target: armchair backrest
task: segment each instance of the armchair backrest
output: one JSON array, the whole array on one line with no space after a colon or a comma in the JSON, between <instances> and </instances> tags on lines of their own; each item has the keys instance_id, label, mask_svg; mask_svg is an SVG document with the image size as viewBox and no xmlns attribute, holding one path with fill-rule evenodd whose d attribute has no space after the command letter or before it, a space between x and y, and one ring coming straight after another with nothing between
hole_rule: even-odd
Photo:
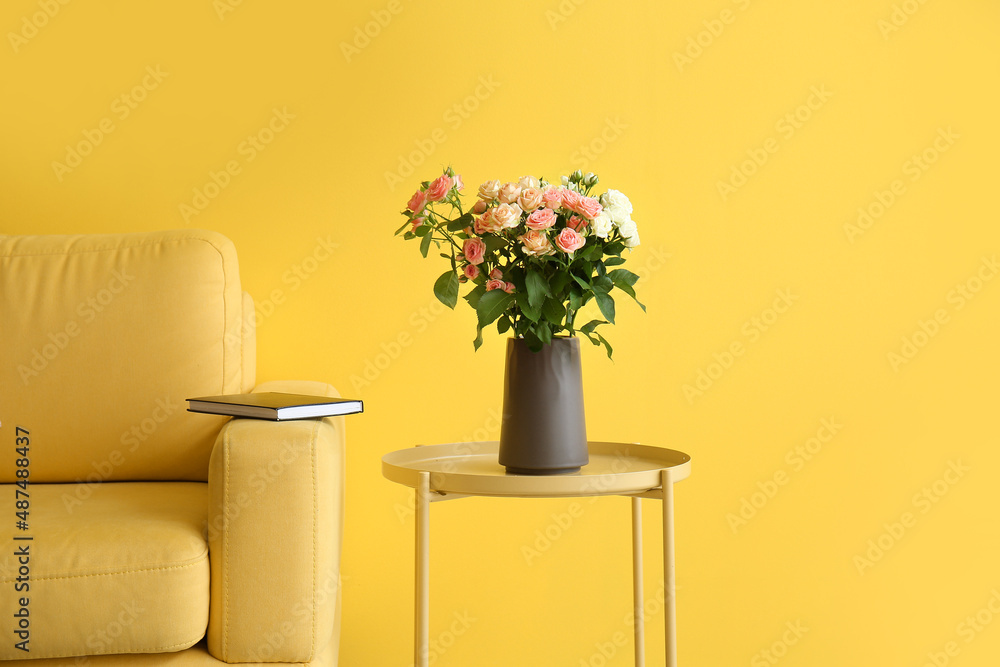
<instances>
[{"instance_id":1,"label":"armchair backrest","mask_svg":"<svg viewBox=\"0 0 1000 667\"><path fill-rule=\"evenodd\" d=\"M0 444L0 484L17 480L14 439L28 433L30 481L59 482L145 480L206 480L211 449L224 418L186 412L188 397L248 391L254 382L253 303L241 292L235 248L227 238L209 231L180 230L154 233L71 236L0 236Z\"/></svg>"}]
</instances>

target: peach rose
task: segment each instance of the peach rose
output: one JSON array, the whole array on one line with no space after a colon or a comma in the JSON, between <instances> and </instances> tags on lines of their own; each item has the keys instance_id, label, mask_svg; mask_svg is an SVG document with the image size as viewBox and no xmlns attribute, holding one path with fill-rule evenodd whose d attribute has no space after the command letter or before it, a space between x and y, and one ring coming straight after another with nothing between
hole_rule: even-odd
<instances>
[{"instance_id":1,"label":"peach rose","mask_svg":"<svg viewBox=\"0 0 1000 667\"><path fill-rule=\"evenodd\" d=\"M544 208L533 211L527 218L526 225L530 230L542 230L550 228L555 224L557 217L553 210L547 208Z\"/></svg>"},{"instance_id":2,"label":"peach rose","mask_svg":"<svg viewBox=\"0 0 1000 667\"><path fill-rule=\"evenodd\" d=\"M580 203L581 195L574 191L567 188L562 188L562 198L563 206L573 211L577 211Z\"/></svg>"},{"instance_id":3,"label":"peach rose","mask_svg":"<svg viewBox=\"0 0 1000 667\"><path fill-rule=\"evenodd\" d=\"M589 225L588 220L585 219L579 216L572 216L567 222L567 226L577 232L582 234L584 229Z\"/></svg>"},{"instance_id":4,"label":"peach rose","mask_svg":"<svg viewBox=\"0 0 1000 667\"><path fill-rule=\"evenodd\" d=\"M484 201L478 199L472 208L472 214L479 215L486 211L488 204Z\"/></svg>"},{"instance_id":5,"label":"peach rose","mask_svg":"<svg viewBox=\"0 0 1000 667\"><path fill-rule=\"evenodd\" d=\"M412 219L412 231L416 231L417 228L424 224L426 218L422 217Z\"/></svg>"},{"instance_id":6,"label":"peach rose","mask_svg":"<svg viewBox=\"0 0 1000 667\"><path fill-rule=\"evenodd\" d=\"M490 279L499 280L502 278L502 273L499 268L495 267L490 271L489 275Z\"/></svg>"},{"instance_id":7,"label":"peach rose","mask_svg":"<svg viewBox=\"0 0 1000 667\"><path fill-rule=\"evenodd\" d=\"M424 208L427 202L427 196L424 191L419 190L410 198L406 208L414 213L420 213Z\"/></svg>"},{"instance_id":8,"label":"peach rose","mask_svg":"<svg viewBox=\"0 0 1000 667\"><path fill-rule=\"evenodd\" d=\"M500 182L494 179L485 182L479 187L478 196L480 199L488 203L496 199L500 188Z\"/></svg>"},{"instance_id":9,"label":"peach rose","mask_svg":"<svg viewBox=\"0 0 1000 667\"><path fill-rule=\"evenodd\" d=\"M506 285L505 281L492 279L487 281L486 286L486 290L489 291L498 289L503 290Z\"/></svg>"},{"instance_id":10,"label":"peach rose","mask_svg":"<svg viewBox=\"0 0 1000 667\"><path fill-rule=\"evenodd\" d=\"M512 204L516 202L521 192L521 187L514 183L507 183L499 190L498 197L499 201L502 203Z\"/></svg>"},{"instance_id":11,"label":"peach rose","mask_svg":"<svg viewBox=\"0 0 1000 667\"><path fill-rule=\"evenodd\" d=\"M520 217L522 212L519 206L515 204L501 203L493 209L493 219L497 221L502 228L515 228L520 222Z\"/></svg>"},{"instance_id":12,"label":"peach rose","mask_svg":"<svg viewBox=\"0 0 1000 667\"><path fill-rule=\"evenodd\" d=\"M427 189L427 197L430 201L435 202L443 200L451 189L454 181L447 174L443 174L432 182Z\"/></svg>"},{"instance_id":13,"label":"peach rose","mask_svg":"<svg viewBox=\"0 0 1000 667\"><path fill-rule=\"evenodd\" d=\"M551 209L559 208L562 204L563 200L562 190L559 188L551 187L542 191L542 201L545 207Z\"/></svg>"},{"instance_id":14,"label":"peach rose","mask_svg":"<svg viewBox=\"0 0 1000 667\"><path fill-rule=\"evenodd\" d=\"M581 197L578 205L575 210L589 220L593 220L596 216L600 214L603 208L599 201L597 199L589 197Z\"/></svg>"},{"instance_id":15,"label":"peach rose","mask_svg":"<svg viewBox=\"0 0 1000 667\"><path fill-rule=\"evenodd\" d=\"M585 243L585 239L569 226L562 230L555 239L555 243L558 248L564 252L571 253L582 247Z\"/></svg>"},{"instance_id":16,"label":"peach rose","mask_svg":"<svg viewBox=\"0 0 1000 667\"><path fill-rule=\"evenodd\" d=\"M499 232L502 228L502 224L493 216L495 209L488 209L485 213L474 221L474 230L477 234L492 233Z\"/></svg>"},{"instance_id":17,"label":"peach rose","mask_svg":"<svg viewBox=\"0 0 1000 667\"><path fill-rule=\"evenodd\" d=\"M509 293L513 293L515 289L515 285L511 282L506 282L504 289L505 292Z\"/></svg>"},{"instance_id":18,"label":"peach rose","mask_svg":"<svg viewBox=\"0 0 1000 667\"><path fill-rule=\"evenodd\" d=\"M538 256L552 254L554 250L545 231L536 230L532 230L516 238L523 244L523 249L525 253L531 256Z\"/></svg>"},{"instance_id":19,"label":"peach rose","mask_svg":"<svg viewBox=\"0 0 1000 667\"><path fill-rule=\"evenodd\" d=\"M478 277L480 273L479 269L476 265L472 264L467 264L464 268L464 274L466 278L470 279L474 279Z\"/></svg>"},{"instance_id":20,"label":"peach rose","mask_svg":"<svg viewBox=\"0 0 1000 667\"><path fill-rule=\"evenodd\" d=\"M542 193L536 188L529 187L522 189L518 199L519 206L525 211L530 213L541 206L542 202Z\"/></svg>"},{"instance_id":21,"label":"peach rose","mask_svg":"<svg viewBox=\"0 0 1000 667\"><path fill-rule=\"evenodd\" d=\"M454 183L453 187L458 191L464 190L464 183L462 179L461 175L456 174L454 177Z\"/></svg>"},{"instance_id":22,"label":"peach rose","mask_svg":"<svg viewBox=\"0 0 1000 667\"><path fill-rule=\"evenodd\" d=\"M486 248L485 243L480 239L475 238L465 240L463 246L463 253L466 260L471 264L478 265L483 261Z\"/></svg>"}]
</instances>

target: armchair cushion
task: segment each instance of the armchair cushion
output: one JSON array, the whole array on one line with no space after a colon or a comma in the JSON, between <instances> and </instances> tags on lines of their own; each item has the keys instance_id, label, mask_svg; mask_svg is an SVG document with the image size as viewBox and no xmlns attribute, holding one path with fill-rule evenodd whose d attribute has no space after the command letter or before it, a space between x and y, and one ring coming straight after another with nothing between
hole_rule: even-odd
<instances>
[{"instance_id":1,"label":"armchair cushion","mask_svg":"<svg viewBox=\"0 0 1000 667\"><path fill-rule=\"evenodd\" d=\"M30 627L28 653L15 647L15 641L0 642L0 660L110 654L175 652L192 646L204 636L208 624L210 577L208 549L203 532L208 500L207 484L198 482L157 483L47 484L31 485L32 515L40 518L32 524L32 541L17 541L0 558L0 615L8 626L26 608ZM25 581L17 581L22 564L28 571ZM5 495L14 495L9 486L0 486ZM15 593L15 582L27 587Z\"/></svg>"}]
</instances>

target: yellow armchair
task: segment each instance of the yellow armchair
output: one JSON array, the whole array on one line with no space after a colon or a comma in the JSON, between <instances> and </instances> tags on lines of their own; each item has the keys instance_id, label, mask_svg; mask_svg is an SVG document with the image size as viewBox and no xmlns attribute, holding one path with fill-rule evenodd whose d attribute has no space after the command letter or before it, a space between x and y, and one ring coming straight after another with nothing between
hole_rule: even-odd
<instances>
[{"instance_id":1,"label":"yellow armchair","mask_svg":"<svg viewBox=\"0 0 1000 667\"><path fill-rule=\"evenodd\" d=\"M344 418L271 422L187 413L184 398L255 390L338 395L330 385L313 382L271 382L255 387L255 317L252 299L241 291L235 249L230 241L212 232L184 230L141 234L74 236L0 236L0 563L0 657L4 664L40 666L292 664L329 667L337 665L340 617L339 565L343 524Z\"/></svg>"}]
</instances>

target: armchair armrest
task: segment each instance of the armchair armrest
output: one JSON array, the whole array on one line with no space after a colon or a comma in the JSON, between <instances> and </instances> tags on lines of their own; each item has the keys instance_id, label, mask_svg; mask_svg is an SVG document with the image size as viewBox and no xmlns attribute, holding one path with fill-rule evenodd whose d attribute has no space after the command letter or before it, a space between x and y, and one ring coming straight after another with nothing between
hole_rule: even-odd
<instances>
[{"instance_id":1,"label":"armchair armrest","mask_svg":"<svg viewBox=\"0 0 1000 667\"><path fill-rule=\"evenodd\" d=\"M344 417L277 422L235 418L226 424L217 439L210 459L208 533L210 551L211 585L208 649L215 658L228 662L311 662L339 630L340 583L339 570L343 522L344 482ZM273 382L258 386L255 390L339 396L334 388L323 383Z\"/></svg>"}]
</instances>

